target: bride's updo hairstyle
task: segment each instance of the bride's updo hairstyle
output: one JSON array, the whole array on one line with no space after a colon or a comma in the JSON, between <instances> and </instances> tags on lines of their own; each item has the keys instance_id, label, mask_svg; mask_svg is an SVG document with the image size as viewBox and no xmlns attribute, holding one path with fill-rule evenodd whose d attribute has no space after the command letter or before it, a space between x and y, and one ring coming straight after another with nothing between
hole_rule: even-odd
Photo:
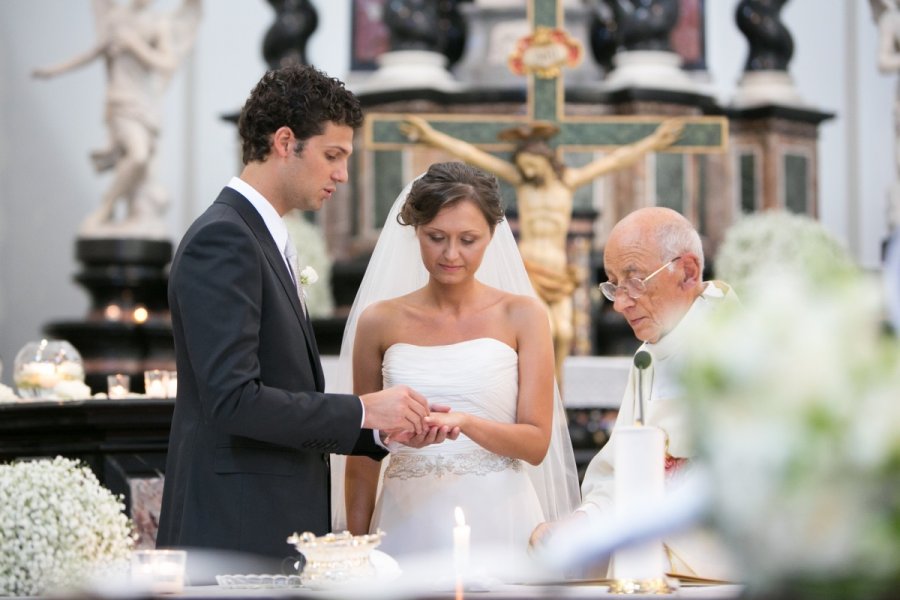
<instances>
[{"instance_id":1,"label":"bride's updo hairstyle","mask_svg":"<svg viewBox=\"0 0 900 600\"><path fill-rule=\"evenodd\" d=\"M473 202L481 211L490 227L492 233L498 223L504 219L498 182L495 176L461 162L445 162L432 164L424 175L414 181L406 200L397 217L397 221L402 225L409 225L417 228L430 222L435 218L440 210L466 200Z\"/></svg>"}]
</instances>

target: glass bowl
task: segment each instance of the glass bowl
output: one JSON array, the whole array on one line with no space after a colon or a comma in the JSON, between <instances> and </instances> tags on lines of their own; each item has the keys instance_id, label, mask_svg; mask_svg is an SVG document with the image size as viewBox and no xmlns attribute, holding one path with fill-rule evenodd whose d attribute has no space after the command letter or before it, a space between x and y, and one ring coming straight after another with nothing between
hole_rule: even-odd
<instances>
[{"instance_id":1,"label":"glass bowl","mask_svg":"<svg viewBox=\"0 0 900 600\"><path fill-rule=\"evenodd\" d=\"M17 354L14 361L13 379L20 396L27 399L58 397L57 386L71 382L84 383L85 376L82 358L78 351L66 340L42 340L27 343Z\"/></svg>"},{"instance_id":2,"label":"glass bowl","mask_svg":"<svg viewBox=\"0 0 900 600\"><path fill-rule=\"evenodd\" d=\"M287 541L295 547L305 558L305 564L300 574L303 586L314 588L328 588L375 578L376 570L371 560L372 551L380 544L384 534L380 529L377 533L355 536L347 531L338 534L330 533L320 537L308 532L291 535Z\"/></svg>"}]
</instances>

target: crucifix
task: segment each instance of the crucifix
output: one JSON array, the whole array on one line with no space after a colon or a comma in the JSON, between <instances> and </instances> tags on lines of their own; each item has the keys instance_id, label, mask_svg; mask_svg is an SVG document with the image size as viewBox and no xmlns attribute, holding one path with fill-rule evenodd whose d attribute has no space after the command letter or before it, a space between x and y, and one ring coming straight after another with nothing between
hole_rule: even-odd
<instances>
[{"instance_id":1,"label":"crucifix","mask_svg":"<svg viewBox=\"0 0 900 600\"><path fill-rule=\"evenodd\" d=\"M547 306L553 328L557 376L561 382L562 363L571 350L574 333L572 294L584 282L585 272L569 262L567 247L575 190L600 176L630 166L647 154L664 149L671 152L722 152L726 146L727 120L723 117L682 117L671 120L653 116L574 116L565 114L565 90L561 68L576 65L582 54L581 45L563 30L563 2L559 0L530 0L527 8L532 32L519 41L508 62L514 72L528 76L526 115L368 114L364 125L365 147L370 150L400 150L414 143L425 143L492 173L515 188L518 219L519 248L536 291ZM605 155L581 167L566 166L559 157L565 152L591 152L609 150ZM498 157L498 153L512 152L511 161Z\"/></svg>"}]
</instances>

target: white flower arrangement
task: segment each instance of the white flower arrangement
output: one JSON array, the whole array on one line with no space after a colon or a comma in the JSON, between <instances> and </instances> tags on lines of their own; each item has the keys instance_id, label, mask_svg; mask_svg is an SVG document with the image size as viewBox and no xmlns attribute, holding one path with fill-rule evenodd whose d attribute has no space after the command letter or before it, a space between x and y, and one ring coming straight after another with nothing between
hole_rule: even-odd
<instances>
[{"instance_id":1,"label":"white flower arrangement","mask_svg":"<svg viewBox=\"0 0 900 600\"><path fill-rule=\"evenodd\" d=\"M713 480L713 518L741 560L747 582L758 588L789 584L793 581L842 581L841 597L878 597L900 578L900 386L900 342L884 333L882 296L878 285L847 265L853 264L813 227L796 236L793 256L774 256L757 246L780 236L781 223L774 224L774 234L761 225L753 243L744 246L747 257L733 256L754 290L735 311L724 311L697 331L686 360L682 384L692 415L700 457L708 464ZM830 248L824 256L814 249Z\"/></svg>"},{"instance_id":2,"label":"white flower arrangement","mask_svg":"<svg viewBox=\"0 0 900 600\"><path fill-rule=\"evenodd\" d=\"M60 382L73 381L83 382L85 376L83 366L79 363L72 361L64 361L57 364L50 362L31 362L23 364L15 375L15 385L21 390L37 391L42 390L53 390Z\"/></svg>"},{"instance_id":3,"label":"white flower arrangement","mask_svg":"<svg viewBox=\"0 0 900 600\"><path fill-rule=\"evenodd\" d=\"M40 595L61 587L76 586L98 574L127 568L128 558L135 539L121 499L102 487L90 469L73 460L58 457L51 459L26 461L0 465L0 592L0 596Z\"/></svg>"},{"instance_id":4,"label":"white flower arrangement","mask_svg":"<svg viewBox=\"0 0 900 600\"><path fill-rule=\"evenodd\" d=\"M71 380L63 380L58 382L54 387L50 397L54 399L65 400L82 400L89 399L93 396L90 387L80 380L75 379Z\"/></svg>"},{"instance_id":5,"label":"white flower arrangement","mask_svg":"<svg viewBox=\"0 0 900 600\"><path fill-rule=\"evenodd\" d=\"M830 235L820 223L806 216L771 210L745 216L728 229L716 255L715 266L716 277L729 283L743 299L764 284L773 267L801 268L806 277L816 281L841 280L858 270L842 245Z\"/></svg>"},{"instance_id":6,"label":"white flower arrangement","mask_svg":"<svg viewBox=\"0 0 900 600\"><path fill-rule=\"evenodd\" d=\"M308 265L301 270L299 277L301 285L306 286L314 284L318 281L319 277L317 272L313 267Z\"/></svg>"}]
</instances>

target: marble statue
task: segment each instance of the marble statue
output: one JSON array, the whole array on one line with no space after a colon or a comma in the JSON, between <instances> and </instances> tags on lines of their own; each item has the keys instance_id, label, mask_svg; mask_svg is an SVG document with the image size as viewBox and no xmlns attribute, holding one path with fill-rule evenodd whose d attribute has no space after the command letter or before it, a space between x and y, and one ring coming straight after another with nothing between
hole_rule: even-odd
<instances>
[{"instance_id":1,"label":"marble statue","mask_svg":"<svg viewBox=\"0 0 900 600\"><path fill-rule=\"evenodd\" d=\"M100 207L80 225L79 236L85 238L127 237L148 238L166 238L162 217L169 203L168 194L155 178L154 166L161 121L162 97L175 71L192 46L201 15L201 0L184 0L175 11L156 13L147 9L153 0L131 0L125 4L112 0L92 0L97 39L89 49L57 65L34 70L35 77L50 78L86 65L97 59L104 59L107 78L105 116L109 137L108 147L90 153L96 171L113 170L113 181L103 195ZM120 201L125 211L116 211Z\"/></svg>"},{"instance_id":2,"label":"marble statue","mask_svg":"<svg viewBox=\"0 0 900 600\"><path fill-rule=\"evenodd\" d=\"M874 18L878 27L879 36L878 53L878 66L881 72L887 74L895 74L900 73L900 9L896 0L871 0L871 4ZM899 82L894 100L895 154L895 179L890 192L889 222L892 227L900 227L900 84Z\"/></svg>"}]
</instances>

